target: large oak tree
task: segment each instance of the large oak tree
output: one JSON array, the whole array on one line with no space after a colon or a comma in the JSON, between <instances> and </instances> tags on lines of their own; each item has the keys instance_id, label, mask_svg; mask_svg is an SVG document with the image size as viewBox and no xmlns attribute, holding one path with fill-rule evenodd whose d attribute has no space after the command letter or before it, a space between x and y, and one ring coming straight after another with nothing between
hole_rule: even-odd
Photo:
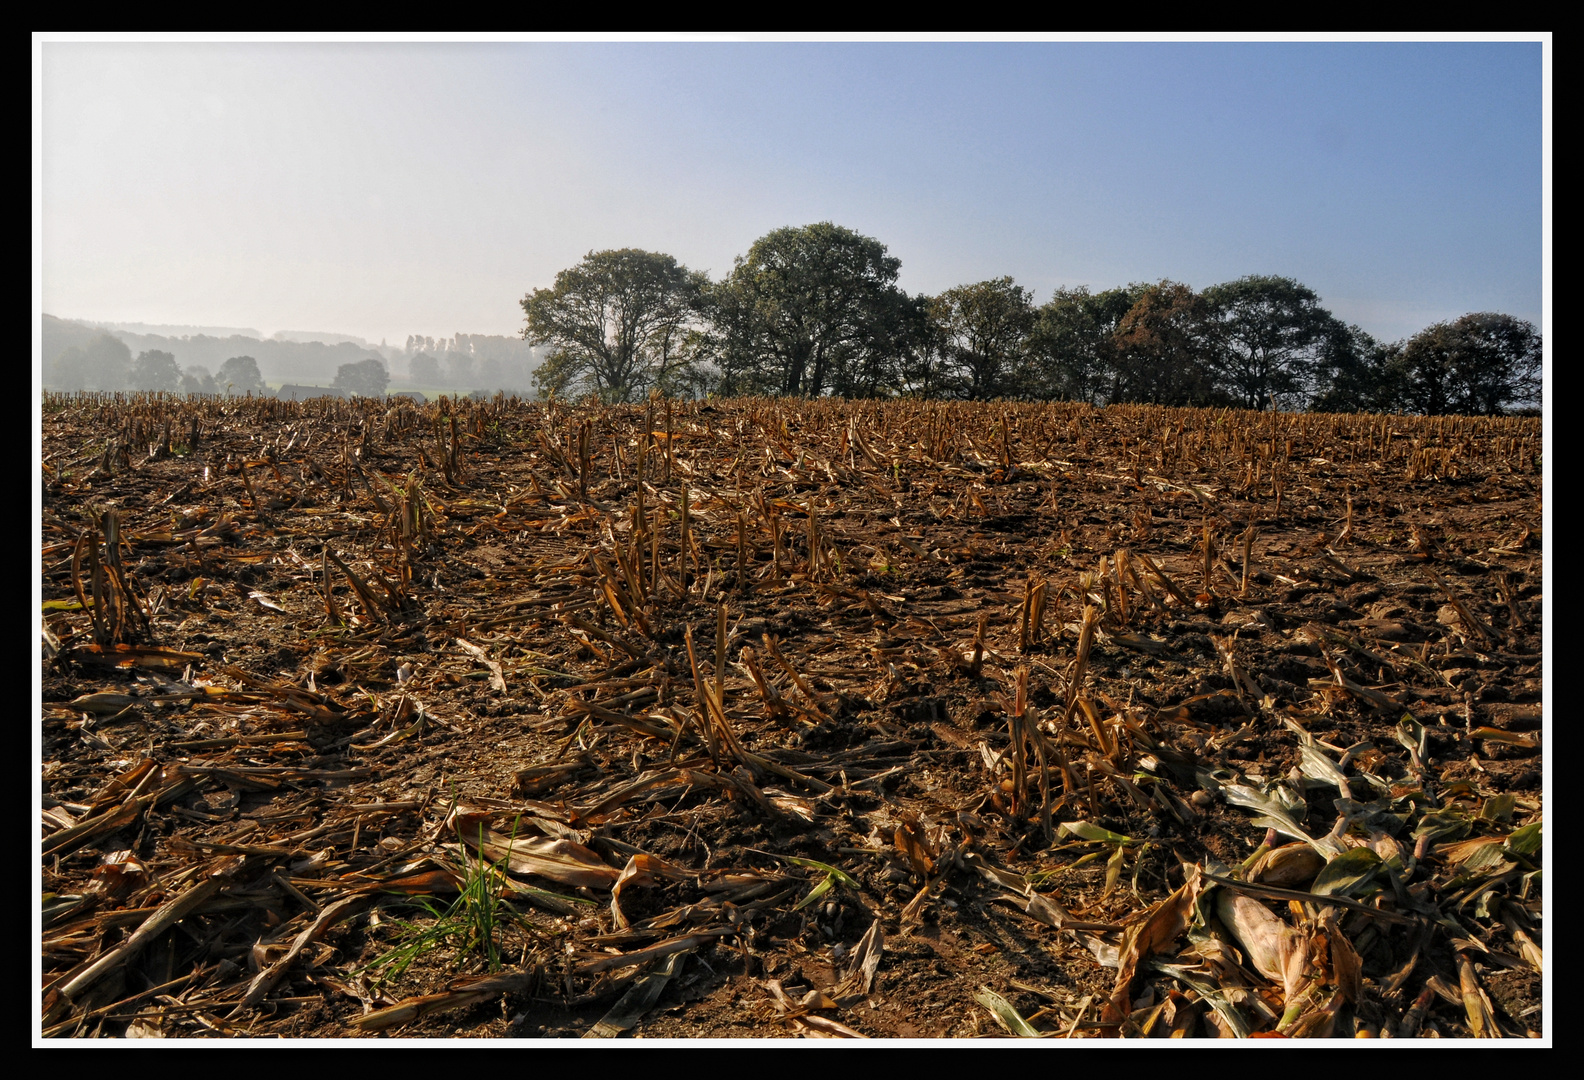
<instances>
[{"instance_id":1,"label":"large oak tree","mask_svg":"<svg viewBox=\"0 0 1584 1080\"><path fill-rule=\"evenodd\" d=\"M1505 314L1469 313L1454 322L1431 325L1405 342L1391 364L1391 377L1398 396L1397 407L1424 414L1465 413L1494 414L1511 405L1539 405L1543 342L1532 324Z\"/></svg>"},{"instance_id":2,"label":"large oak tree","mask_svg":"<svg viewBox=\"0 0 1584 1080\"><path fill-rule=\"evenodd\" d=\"M730 275L713 290L714 345L725 393L766 392L810 397L830 393L860 397L895 392L899 387L898 362L915 343L922 326L920 302L896 286L900 264L879 241L828 222L775 230L756 241L746 255L738 258Z\"/></svg>"},{"instance_id":3,"label":"large oak tree","mask_svg":"<svg viewBox=\"0 0 1584 1080\"><path fill-rule=\"evenodd\" d=\"M1115 351L1112 367L1109 401L1175 405L1199 405L1212 403L1217 395L1211 364L1212 354L1208 304L1186 284L1166 280L1145 289L1120 322L1114 335Z\"/></svg>"},{"instance_id":4,"label":"large oak tree","mask_svg":"<svg viewBox=\"0 0 1584 1080\"><path fill-rule=\"evenodd\" d=\"M1031 294L1008 277L952 288L929 301L929 313L946 373L946 384L957 396L977 400L1023 395L1031 389L1026 384L1029 339L1037 319Z\"/></svg>"},{"instance_id":5,"label":"large oak tree","mask_svg":"<svg viewBox=\"0 0 1584 1080\"><path fill-rule=\"evenodd\" d=\"M670 255L628 248L589 253L578 265L558 273L552 288L534 290L521 301L527 323L522 336L532 344L550 347L553 351L533 377L540 390L563 395L592 392L605 402L629 402L643 397L651 387L662 385L689 361L706 278L680 264Z\"/></svg>"},{"instance_id":6,"label":"large oak tree","mask_svg":"<svg viewBox=\"0 0 1584 1080\"><path fill-rule=\"evenodd\" d=\"M1217 384L1239 404L1255 410L1269 405L1272 394L1292 406L1309 390L1333 336L1346 336L1347 328L1322 307L1316 292L1291 278L1252 275L1208 288L1203 291Z\"/></svg>"}]
</instances>

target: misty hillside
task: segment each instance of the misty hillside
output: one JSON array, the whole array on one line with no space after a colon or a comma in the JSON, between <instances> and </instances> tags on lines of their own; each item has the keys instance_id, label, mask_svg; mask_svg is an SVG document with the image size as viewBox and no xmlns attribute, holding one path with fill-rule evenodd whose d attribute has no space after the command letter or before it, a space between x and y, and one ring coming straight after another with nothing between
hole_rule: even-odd
<instances>
[{"instance_id":1,"label":"misty hillside","mask_svg":"<svg viewBox=\"0 0 1584 1080\"><path fill-rule=\"evenodd\" d=\"M231 357L252 357L266 382L330 386L340 366L378 358L389 373L392 388L415 387L464 391L483 390L530 391L532 372L542 357L516 337L459 333L448 339L411 336L402 345L372 345L354 335L284 330L264 339L256 330L217 333L234 328L161 326L131 323L112 324L63 319L45 313L42 317L43 382L48 389L141 390L133 384L132 365L142 353L168 353L183 373L215 374Z\"/></svg>"},{"instance_id":2,"label":"misty hillside","mask_svg":"<svg viewBox=\"0 0 1584 1080\"><path fill-rule=\"evenodd\" d=\"M151 324L136 322L121 322L98 320L68 320L111 331L123 331L136 334L159 335L170 337L187 337L197 335L220 337L238 336L262 338L263 334L256 328L207 326L174 324Z\"/></svg>"}]
</instances>

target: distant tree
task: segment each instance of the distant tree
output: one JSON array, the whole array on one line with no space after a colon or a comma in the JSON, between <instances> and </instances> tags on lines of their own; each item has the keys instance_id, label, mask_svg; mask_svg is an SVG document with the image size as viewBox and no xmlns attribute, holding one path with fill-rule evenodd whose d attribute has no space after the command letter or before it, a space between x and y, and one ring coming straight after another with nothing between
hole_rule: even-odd
<instances>
[{"instance_id":1,"label":"distant tree","mask_svg":"<svg viewBox=\"0 0 1584 1080\"><path fill-rule=\"evenodd\" d=\"M1542 340L1531 323L1498 313L1470 313L1453 322L1432 325L1404 342L1388 372L1402 410L1430 415L1453 413L1494 415L1511 405L1538 405L1543 357Z\"/></svg>"},{"instance_id":2,"label":"distant tree","mask_svg":"<svg viewBox=\"0 0 1584 1080\"><path fill-rule=\"evenodd\" d=\"M549 346L553 352L533 377L541 392L568 395L591 391L607 402L636 401L691 358L682 348L699 317L706 278L665 254L632 249L591 252L576 266L559 272L552 288L535 290L521 300L527 323L522 336L532 344Z\"/></svg>"},{"instance_id":3,"label":"distant tree","mask_svg":"<svg viewBox=\"0 0 1584 1080\"><path fill-rule=\"evenodd\" d=\"M239 396L249 393L260 395L267 393L267 389L255 359L249 355L230 357L223 362L215 376L215 381L220 392Z\"/></svg>"},{"instance_id":4,"label":"distant tree","mask_svg":"<svg viewBox=\"0 0 1584 1080\"><path fill-rule=\"evenodd\" d=\"M1114 338L1116 356L1112 367L1109 400L1171 405L1210 404L1217 399L1210 363L1212 357L1208 304L1187 285L1167 280L1146 288L1118 325Z\"/></svg>"},{"instance_id":5,"label":"distant tree","mask_svg":"<svg viewBox=\"0 0 1584 1080\"><path fill-rule=\"evenodd\" d=\"M919 305L896 285L901 263L879 241L825 221L814 225L778 229L757 240L712 294L712 314L724 393L769 392L812 397L831 392L853 395L887 392L900 388L899 365L918 329Z\"/></svg>"},{"instance_id":6,"label":"distant tree","mask_svg":"<svg viewBox=\"0 0 1584 1080\"><path fill-rule=\"evenodd\" d=\"M446 381L449 386L464 387L475 385L478 381L478 373L473 357L465 353L454 351L447 351L444 356L446 363Z\"/></svg>"},{"instance_id":7,"label":"distant tree","mask_svg":"<svg viewBox=\"0 0 1584 1080\"><path fill-rule=\"evenodd\" d=\"M976 400L1016 395L1027 391L1024 378L1029 341L1036 319L1031 295L1009 276L952 288L929 301L929 316L947 373L948 385L956 396Z\"/></svg>"},{"instance_id":8,"label":"distant tree","mask_svg":"<svg viewBox=\"0 0 1584 1080\"><path fill-rule=\"evenodd\" d=\"M158 350L140 352L130 369L129 385L131 389L146 392L175 392L180 388L182 372L171 353Z\"/></svg>"},{"instance_id":9,"label":"distant tree","mask_svg":"<svg viewBox=\"0 0 1584 1080\"><path fill-rule=\"evenodd\" d=\"M383 397L389 382L389 375L383 363L377 358L369 358L356 363L339 365L332 386L364 397Z\"/></svg>"},{"instance_id":10,"label":"distant tree","mask_svg":"<svg viewBox=\"0 0 1584 1080\"><path fill-rule=\"evenodd\" d=\"M493 358L486 357L476 360L475 366L478 383L485 388L493 390L503 389L506 381L504 367L500 361Z\"/></svg>"},{"instance_id":11,"label":"distant tree","mask_svg":"<svg viewBox=\"0 0 1584 1080\"><path fill-rule=\"evenodd\" d=\"M200 365L193 365L183 370L181 378L181 390L184 394L193 395L197 394L210 395L217 393L215 379L207 369Z\"/></svg>"},{"instance_id":12,"label":"distant tree","mask_svg":"<svg viewBox=\"0 0 1584 1080\"><path fill-rule=\"evenodd\" d=\"M423 352L418 352L412 356L409 362L409 381L422 386L435 387L442 385L441 370L437 358Z\"/></svg>"},{"instance_id":13,"label":"distant tree","mask_svg":"<svg viewBox=\"0 0 1584 1080\"><path fill-rule=\"evenodd\" d=\"M1406 341L1393 359L1389 375L1395 390L1396 405L1399 411L1429 415L1441 415L1457 412L1452 374L1452 356L1457 346L1456 336L1448 322L1426 328Z\"/></svg>"},{"instance_id":14,"label":"distant tree","mask_svg":"<svg viewBox=\"0 0 1584 1080\"><path fill-rule=\"evenodd\" d=\"M1314 291L1290 278L1271 276L1247 276L1203 290L1215 383L1239 404L1254 410L1268 406L1272 394L1291 406L1308 390L1333 335L1346 335L1346 327L1321 306Z\"/></svg>"},{"instance_id":15,"label":"distant tree","mask_svg":"<svg viewBox=\"0 0 1584 1080\"><path fill-rule=\"evenodd\" d=\"M1092 294L1086 287L1058 290L1039 310L1031 340L1029 374L1036 398L1080 401L1098 405L1105 400L1117 358L1115 333L1122 320L1150 286L1136 284Z\"/></svg>"}]
</instances>

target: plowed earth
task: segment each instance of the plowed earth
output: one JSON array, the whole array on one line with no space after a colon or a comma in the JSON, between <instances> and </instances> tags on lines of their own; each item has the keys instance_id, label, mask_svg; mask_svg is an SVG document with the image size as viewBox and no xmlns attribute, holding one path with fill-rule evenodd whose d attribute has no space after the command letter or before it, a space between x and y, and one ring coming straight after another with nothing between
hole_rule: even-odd
<instances>
[{"instance_id":1,"label":"plowed earth","mask_svg":"<svg viewBox=\"0 0 1584 1080\"><path fill-rule=\"evenodd\" d=\"M961 1037L1035 1032L1060 1037L1519 1036L1540 1034L1542 681L1539 422L1031 405L737 401L610 407L515 402L213 401L49 397L43 418L42 1032L77 1037Z\"/></svg>"}]
</instances>

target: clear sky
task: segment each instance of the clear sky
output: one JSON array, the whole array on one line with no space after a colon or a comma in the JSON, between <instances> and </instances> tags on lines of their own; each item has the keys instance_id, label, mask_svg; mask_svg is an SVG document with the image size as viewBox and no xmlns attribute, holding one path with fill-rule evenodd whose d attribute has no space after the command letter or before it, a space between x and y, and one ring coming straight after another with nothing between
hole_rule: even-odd
<instances>
[{"instance_id":1,"label":"clear sky","mask_svg":"<svg viewBox=\"0 0 1584 1080\"><path fill-rule=\"evenodd\" d=\"M829 220L880 239L902 263L902 285L918 293L1009 274L1044 301L1055 287L1174 279L1201 288L1246 274L1284 274L1310 285L1335 313L1388 340L1477 309L1542 321L1542 44L1537 41L1333 43L1066 42L764 43L172 43L45 40L42 46L42 307L53 315L106 320L334 331L399 342L408 334L517 333L522 296L592 250L628 246L663 251L717 278L767 230Z\"/></svg>"}]
</instances>

